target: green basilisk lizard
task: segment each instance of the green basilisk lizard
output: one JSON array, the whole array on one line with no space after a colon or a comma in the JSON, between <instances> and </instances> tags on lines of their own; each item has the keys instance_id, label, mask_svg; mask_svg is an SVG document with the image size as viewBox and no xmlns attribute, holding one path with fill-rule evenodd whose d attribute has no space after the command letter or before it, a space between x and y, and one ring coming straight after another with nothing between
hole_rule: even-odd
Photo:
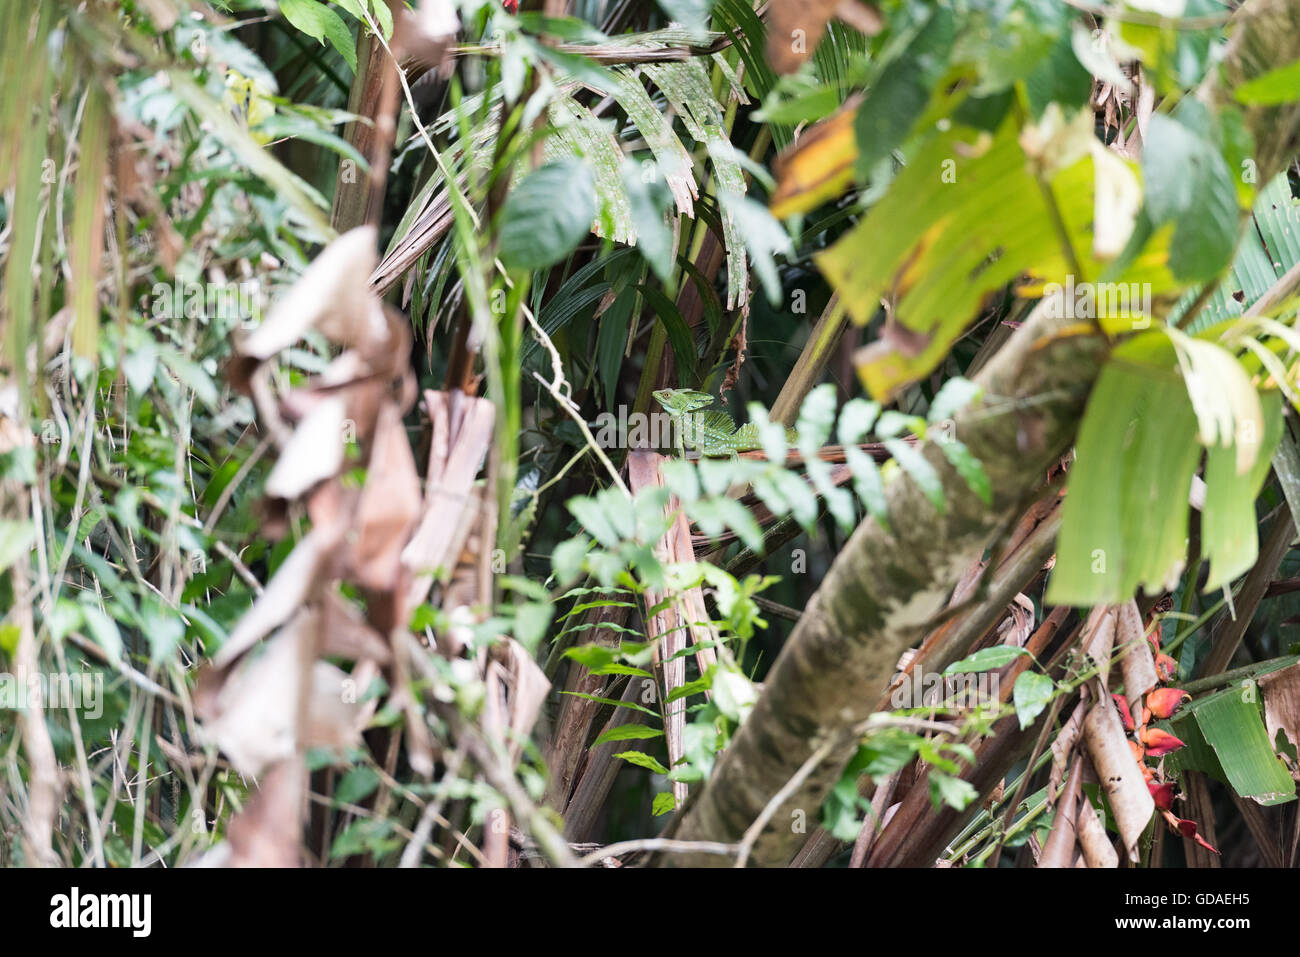
<instances>
[{"instance_id":1,"label":"green basilisk lizard","mask_svg":"<svg viewBox=\"0 0 1300 957\"><path fill-rule=\"evenodd\" d=\"M688 450L696 452L703 457L737 457L738 453L762 449L762 443L755 423L746 423L738 427L730 415L719 409L705 409L716 401L711 394L690 389L665 389L652 393L672 421L678 450L684 459ZM787 441L792 443L796 441L795 429L786 429Z\"/></svg>"}]
</instances>

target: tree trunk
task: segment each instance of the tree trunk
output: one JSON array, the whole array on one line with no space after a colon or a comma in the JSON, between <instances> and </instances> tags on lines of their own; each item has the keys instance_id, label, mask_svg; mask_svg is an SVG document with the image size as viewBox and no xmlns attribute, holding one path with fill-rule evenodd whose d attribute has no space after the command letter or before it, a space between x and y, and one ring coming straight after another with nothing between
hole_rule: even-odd
<instances>
[{"instance_id":1,"label":"tree trunk","mask_svg":"<svg viewBox=\"0 0 1300 957\"><path fill-rule=\"evenodd\" d=\"M676 837L687 840L738 841L771 799L818 749L832 741L830 753L776 813L756 843L751 860L760 865L785 865L816 822L820 804L858 747L856 728L868 717L885 690L900 655L928 631L960 576L1024 507L1025 500L1041 486L1046 470L1069 448L1104 347L1099 337L1082 334L1040 308L977 378L985 395L957 416L957 435L982 463L994 488L992 508L974 495L936 447L927 446L923 452L942 477L946 508L939 513L910 479L900 475L887 488L891 531L870 520L859 526L812 600L774 665L756 707L724 753L704 791L682 816ZM717 856L671 855L662 862L674 865L720 865L728 862Z\"/></svg>"}]
</instances>

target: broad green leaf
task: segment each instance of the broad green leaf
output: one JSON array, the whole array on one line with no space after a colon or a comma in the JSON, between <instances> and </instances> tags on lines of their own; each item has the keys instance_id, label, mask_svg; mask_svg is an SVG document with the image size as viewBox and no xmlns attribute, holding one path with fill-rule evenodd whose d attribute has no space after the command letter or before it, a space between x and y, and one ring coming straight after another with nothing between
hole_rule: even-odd
<instances>
[{"instance_id":1,"label":"broad green leaf","mask_svg":"<svg viewBox=\"0 0 1300 957\"><path fill-rule=\"evenodd\" d=\"M665 703L671 703L677 700L696 694L702 693L711 687L710 681L706 678L700 678L678 686L672 690L666 698Z\"/></svg>"},{"instance_id":2,"label":"broad green leaf","mask_svg":"<svg viewBox=\"0 0 1300 957\"><path fill-rule=\"evenodd\" d=\"M739 723L745 720L757 700L758 694L752 682L743 675L728 668L720 668L714 673L712 681L713 702L725 716Z\"/></svg>"},{"instance_id":3,"label":"broad green leaf","mask_svg":"<svg viewBox=\"0 0 1300 957\"><path fill-rule=\"evenodd\" d=\"M1172 222L1175 230L1170 247L1170 266L1175 276L1185 280L1204 280L1213 277L1231 261L1237 243L1239 209L1234 176L1216 145L1172 117L1157 113L1152 115L1143 150L1143 181L1146 185L1145 208L1155 227Z\"/></svg>"},{"instance_id":4,"label":"broad green leaf","mask_svg":"<svg viewBox=\"0 0 1300 957\"><path fill-rule=\"evenodd\" d=\"M1296 784L1270 744L1255 694L1244 693L1250 689L1231 688L1189 707L1206 742L1216 755L1228 782L1239 795L1250 798L1266 806L1295 800Z\"/></svg>"},{"instance_id":5,"label":"broad green leaf","mask_svg":"<svg viewBox=\"0 0 1300 957\"><path fill-rule=\"evenodd\" d=\"M150 664L156 667L167 661L185 636L185 626L176 609L164 605L155 598L150 597L140 603L140 626L148 642L150 650Z\"/></svg>"},{"instance_id":6,"label":"broad green leaf","mask_svg":"<svg viewBox=\"0 0 1300 957\"><path fill-rule=\"evenodd\" d=\"M563 656L570 659L590 669L607 665L615 662L615 651L606 646L598 644L589 644L566 649Z\"/></svg>"},{"instance_id":7,"label":"broad green leaf","mask_svg":"<svg viewBox=\"0 0 1300 957\"><path fill-rule=\"evenodd\" d=\"M659 793L655 797L652 804L652 816L658 817L676 810L677 806L675 795L671 791Z\"/></svg>"},{"instance_id":8,"label":"broad green leaf","mask_svg":"<svg viewBox=\"0 0 1300 957\"><path fill-rule=\"evenodd\" d=\"M616 726L605 731L598 736L591 746L593 748L610 741L616 741L657 738L663 736L664 731L639 724L624 724Z\"/></svg>"},{"instance_id":9,"label":"broad green leaf","mask_svg":"<svg viewBox=\"0 0 1300 957\"><path fill-rule=\"evenodd\" d=\"M61 642L67 635L80 627L84 620L83 607L67 597L60 597L51 610L46 613L45 622L52 638L57 642Z\"/></svg>"},{"instance_id":10,"label":"broad green leaf","mask_svg":"<svg viewBox=\"0 0 1300 957\"><path fill-rule=\"evenodd\" d=\"M692 31L699 32L707 30L714 0L658 0L658 4L672 20Z\"/></svg>"},{"instance_id":11,"label":"broad green leaf","mask_svg":"<svg viewBox=\"0 0 1300 957\"><path fill-rule=\"evenodd\" d=\"M1236 99L1243 104L1254 105L1277 105L1300 99L1300 59L1273 69L1253 79L1236 87L1233 92Z\"/></svg>"},{"instance_id":12,"label":"broad green leaf","mask_svg":"<svg viewBox=\"0 0 1300 957\"><path fill-rule=\"evenodd\" d=\"M1208 449L1205 468L1206 498L1201 520L1201 552L1211 565L1204 589L1206 593L1227 585L1254 565L1258 554L1257 525L1255 518L1255 500L1268 473L1273 452L1281 436L1283 424L1280 395L1273 391L1263 396L1264 427L1258 436L1242 432L1239 440L1257 439L1256 457L1253 466L1245 473L1237 472L1237 448L1220 446Z\"/></svg>"},{"instance_id":13,"label":"broad green leaf","mask_svg":"<svg viewBox=\"0 0 1300 957\"><path fill-rule=\"evenodd\" d=\"M1050 578L1046 598L1049 603L1088 606L1126 602L1140 586L1150 593L1174 588L1184 565L1188 532L1188 494L1201 454L1195 417L1168 338L1160 330L1140 335L1114 349L1092 392L1079 433L1058 540L1057 561Z\"/></svg>"},{"instance_id":14,"label":"broad green leaf","mask_svg":"<svg viewBox=\"0 0 1300 957\"><path fill-rule=\"evenodd\" d=\"M335 837L331 845L330 859L338 859L363 854L379 855L397 849L405 844L404 840L400 841L392 836L395 825L394 821L378 818L362 818L349 825Z\"/></svg>"},{"instance_id":15,"label":"broad green leaf","mask_svg":"<svg viewBox=\"0 0 1300 957\"><path fill-rule=\"evenodd\" d=\"M836 387L828 382L813 388L802 402L795 427L800 449L808 458L814 455L827 441L836 418Z\"/></svg>"},{"instance_id":16,"label":"broad green leaf","mask_svg":"<svg viewBox=\"0 0 1300 957\"><path fill-rule=\"evenodd\" d=\"M893 319L908 335L905 349L896 347L888 334L863 350L858 371L873 398L882 399L935 368L989 294L1029 270L1061 275L1066 271L1053 214L1045 205L1041 186L1030 171L1017 124L1007 119L996 135L956 124L922 138L883 198L828 250L814 257L856 322L866 324L877 314L883 297L893 298ZM1051 179L1059 211L1071 234L1082 233L1094 220L1092 159L1086 156ZM1091 247L1086 233L1071 241L1077 250Z\"/></svg>"},{"instance_id":17,"label":"broad green leaf","mask_svg":"<svg viewBox=\"0 0 1300 957\"><path fill-rule=\"evenodd\" d=\"M963 811L979 794L970 783L957 777L933 770L929 776L932 803L936 808L941 804L945 804L959 811Z\"/></svg>"},{"instance_id":18,"label":"broad green leaf","mask_svg":"<svg viewBox=\"0 0 1300 957\"><path fill-rule=\"evenodd\" d=\"M763 541L762 531L752 513L739 502L724 495L717 495L698 501L689 507L689 512L703 533L712 536L720 535L725 527L734 531L744 544L751 549L761 550Z\"/></svg>"},{"instance_id":19,"label":"broad green leaf","mask_svg":"<svg viewBox=\"0 0 1300 957\"><path fill-rule=\"evenodd\" d=\"M288 21L299 30L321 43L327 40L343 57L355 73L357 65L354 40L349 29L340 17L331 8L316 0L279 0L280 10Z\"/></svg>"},{"instance_id":20,"label":"broad green leaf","mask_svg":"<svg viewBox=\"0 0 1300 957\"><path fill-rule=\"evenodd\" d=\"M863 399L853 399L848 402L841 411L837 428L837 438L845 450L845 460L854 478L855 491L870 515L885 529L889 528L887 508L883 479L873 458L857 447L873 426L880 412L880 404Z\"/></svg>"},{"instance_id":21,"label":"broad green leaf","mask_svg":"<svg viewBox=\"0 0 1300 957\"><path fill-rule=\"evenodd\" d=\"M1247 229L1237 249L1232 267L1188 327L1188 333L1196 334L1225 319L1239 316L1266 293L1289 268L1300 261L1300 237L1296 228L1297 208L1285 173L1278 176L1260 191L1253 207L1254 229ZM1170 323L1177 322L1202 291L1199 287L1188 291L1175 307L1170 317Z\"/></svg>"},{"instance_id":22,"label":"broad green leaf","mask_svg":"<svg viewBox=\"0 0 1300 957\"><path fill-rule=\"evenodd\" d=\"M84 621L91 638L102 648L112 663L119 663L122 657L123 643L117 623L97 606L83 600L81 609Z\"/></svg>"},{"instance_id":23,"label":"broad green leaf","mask_svg":"<svg viewBox=\"0 0 1300 957\"><path fill-rule=\"evenodd\" d=\"M951 13L946 7L937 7L903 53L887 65L857 109L854 128L858 151L857 167L860 180L869 178L875 164L903 141L930 101L932 90L945 71L955 37L955 24Z\"/></svg>"},{"instance_id":24,"label":"broad green leaf","mask_svg":"<svg viewBox=\"0 0 1300 957\"><path fill-rule=\"evenodd\" d=\"M546 268L566 257L590 232L596 213L594 194L595 186L590 167L580 159L568 157L540 167L524 177L507 197L500 224L500 256L508 268L529 270Z\"/></svg>"},{"instance_id":25,"label":"broad green leaf","mask_svg":"<svg viewBox=\"0 0 1300 957\"><path fill-rule=\"evenodd\" d=\"M574 497L566 503L569 510L582 525L585 531L607 548L616 548L622 538L615 524L611 508L603 499L587 497Z\"/></svg>"},{"instance_id":26,"label":"broad green leaf","mask_svg":"<svg viewBox=\"0 0 1300 957\"><path fill-rule=\"evenodd\" d=\"M747 408L751 423L755 426L764 452L769 462L779 464L785 462L788 450L788 437L786 428L780 424L771 421L767 410L761 403L751 402ZM780 512L785 513L789 508L781 508Z\"/></svg>"},{"instance_id":27,"label":"broad green leaf","mask_svg":"<svg viewBox=\"0 0 1300 957\"><path fill-rule=\"evenodd\" d=\"M936 443L949 461L969 487L986 505L992 506L992 487L991 482L981 463L974 456L966 445L953 438L937 437Z\"/></svg>"},{"instance_id":28,"label":"broad green leaf","mask_svg":"<svg viewBox=\"0 0 1300 957\"><path fill-rule=\"evenodd\" d=\"M379 774L371 767L361 766L349 769L338 782L333 797L336 804L358 804L376 790L380 782Z\"/></svg>"},{"instance_id":29,"label":"broad green leaf","mask_svg":"<svg viewBox=\"0 0 1300 957\"><path fill-rule=\"evenodd\" d=\"M614 758L619 758L639 767L645 768L659 774L668 774L668 770L657 760L651 756L639 751L626 751L615 754Z\"/></svg>"},{"instance_id":30,"label":"broad green leaf","mask_svg":"<svg viewBox=\"0 0 1300 957\"><path fill-rule=\"evenodd\" d=\"M1026 670L1016 680L1013 690L1013 701L1021 729L1027 728L1044 709L1055 691L1055 683L1048 676L1033 670Z\"/></svg>"},{"instance_id":31,"label":"broad green leaf","mask_svg":"<svg viewBox=\"0 0 1300 957\"><path fill-rule=\"evenodd\" d=\"M552 568L557 578L562 583L575 581L581 573L582 565L586 555L590 548L591 542L582 535L559 543L552 552Z\"/></svg>"},{"instance_id":32,"label":"broad green leaf","mask_svg":"<svg viewBox=\"0 0 1300 957\"><path fill-rule=\"evenodd\" d=\"M593 675L603 675L608 674L625 675L649 678L653 679L653 674L647 670L617 663L594 666L589 669Z\"/></svg>"},{"instance_id":33,"label":"broad green leaf","mask_svg":"<svg viewBox=\"0 0 1300 957\"><path fill-rule=\"evenodd\" d=\"M1052 53L1057 44L1066 34L1073 13L1068 6L1056 0L1019 0L1013 3L981 3L971 5L971 15L963 20L956 38L954 60L976 63L980 79L974 91L982 97L1007 88L1031 75Z\"/></svg>"},{"instance_id":34,"label":"broad green leaf","mask_svg":"<svg viewBox=\"0 0 1300 957\"><path fill-rule=\"evenodd\" d=\"M546 633L552 618L552 607L549 603L537 602L524 602L515 607L513 635L530 653L534 652Z\"/></svg>"},{"instance_id":35,"label":"broad green leaf","mask_svg":"<svg viewBox=\"0 0 1300 957\"><path fill-rule=\"evenodd\" d=\"M977 673L1002 668L1020 656L1030 654L1026 649L1008 645L997 645L989 648L982 649L967 657L951 664L945 669L944 674Z\"/></svg>"}]
</instances>

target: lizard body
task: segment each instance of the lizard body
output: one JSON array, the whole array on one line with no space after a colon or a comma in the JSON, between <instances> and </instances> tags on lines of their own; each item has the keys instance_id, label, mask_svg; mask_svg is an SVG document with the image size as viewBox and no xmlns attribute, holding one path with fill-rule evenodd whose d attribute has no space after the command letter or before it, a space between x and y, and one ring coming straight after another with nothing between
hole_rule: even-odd
<instances>
[{"instance_id":1,"label":"lizard body","mask_svg":"<svg viewBox=\"0 0 1300 957\"><path fill-rule=\"evenodd\" d=\"M741 452L762 449L762 443L755 423L746 423L738 427L730 415L725 411L705 408L715 401L713 395L695 390L678 390L667 389L654 392L654 397L673 421L678 450L684 458L686 451L694 451L705 457L735 457ZM787 440L793 443L797 438L794 429L786 429Z\"/></svg>"}]
</instances>

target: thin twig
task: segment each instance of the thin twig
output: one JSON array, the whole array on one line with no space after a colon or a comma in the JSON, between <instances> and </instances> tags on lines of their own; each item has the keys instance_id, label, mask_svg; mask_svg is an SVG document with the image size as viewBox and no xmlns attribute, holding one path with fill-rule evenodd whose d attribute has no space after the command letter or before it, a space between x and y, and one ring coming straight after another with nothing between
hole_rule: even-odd
<instances>
[{"instance_id":1,"label":"thin twig","mask_svg":"<svg viewBox=\"0 0 1300 957\"><path fill-rule=\"evenodd\" d=\"M630 498L631 494L622 479L617 469L596 441L576 405L569 396L561 392L561 386L568 388L571 394L571 386L563 376L563 364L558 352L551 339L537 321L531 310L524 306L522 310L539 341L550 354L554 379L550 383L534 370L534 376L552 396L560 407L572 418L582 433L589 447L609 472L618 488Z\"/></svg>"},{"instance_id":2,"label":"thin twig","mask_svg":"<svg viewBox=\"0 0 1300 957\"><path fill-rule=\"evenodd\" d=\"M729 855L736 854L741 845L716 842L702 842L655 838L623 841L615 843L583 856L578 862L580 866L587 867L599 863L604 859L637 852L690 853Z\"/></svg>"}]
</instances>

